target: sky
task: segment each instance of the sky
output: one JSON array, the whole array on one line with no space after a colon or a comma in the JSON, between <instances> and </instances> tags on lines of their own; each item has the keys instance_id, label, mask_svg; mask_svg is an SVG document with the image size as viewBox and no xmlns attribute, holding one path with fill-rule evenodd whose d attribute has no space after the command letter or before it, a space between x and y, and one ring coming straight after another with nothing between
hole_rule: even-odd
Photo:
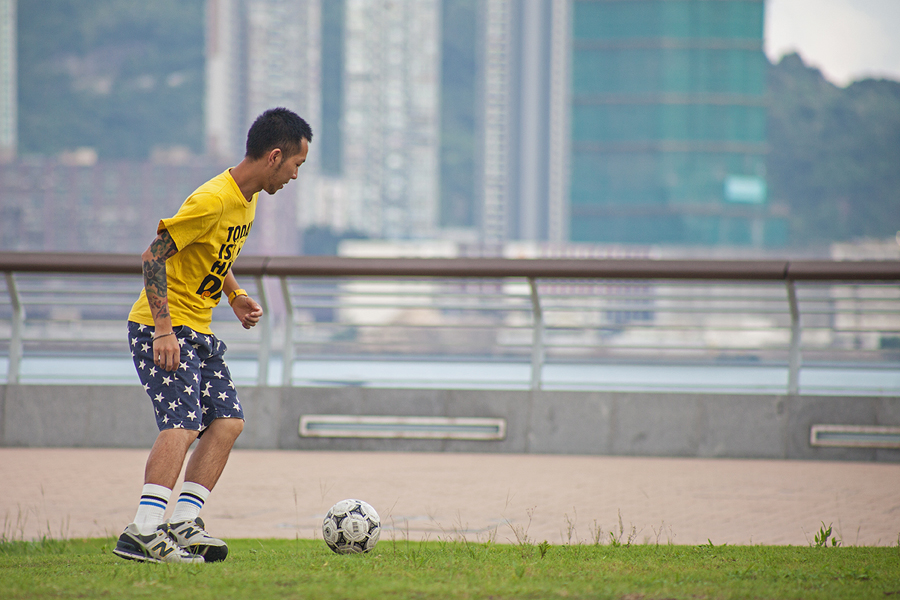
<instances>
[{"instance_id":1,"label":"sky","mask_svg":"<svg viewBox=\"0 0 900 600\"><path fill-rule=\"evenodd\" d=\"M866 77L883 77L900 81L900 0L766 0L765 50L770 60L777 62L783 54L798 51L808 65L819 68L827 79L836 85L843 86Z\"/></svg>"}]
</instances>

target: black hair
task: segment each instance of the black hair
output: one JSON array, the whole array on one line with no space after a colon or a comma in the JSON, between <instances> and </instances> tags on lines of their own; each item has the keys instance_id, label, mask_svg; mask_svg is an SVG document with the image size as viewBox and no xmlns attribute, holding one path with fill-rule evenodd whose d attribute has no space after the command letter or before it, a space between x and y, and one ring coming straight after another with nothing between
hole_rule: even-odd
<instances>
[{"instance_id":1,"label":"black hair","mask_svg":"<svg viewBox=\"0 0 900 600\"><path fill-rule=\"evenodd\" d=\"M310 125L303 119L287 108L280 107L267 110L255 119L248 132L246 144L246 157L252 159L259 159L275 148L280 148L286 156L292 156L300 152L302 138L311 143L313 135Z\"/></svg>"}]
</instances>

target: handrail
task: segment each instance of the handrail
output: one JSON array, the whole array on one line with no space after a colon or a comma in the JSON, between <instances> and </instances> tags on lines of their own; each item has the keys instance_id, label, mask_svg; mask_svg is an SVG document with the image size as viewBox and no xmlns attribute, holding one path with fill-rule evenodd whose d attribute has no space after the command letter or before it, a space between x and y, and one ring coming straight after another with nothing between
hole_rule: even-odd
<instances>
[{"instance_id":1,"label":"handrail","mask_svg":"<svg viewBox=\"0 0 900 600\"><path fill-rule=\"evenodd\" d=\"M287 281L288 277L361 278L511 278L527 279L531 292L532 329L531 384L533 389L540 389L544 354L544 324L537 280L579 279L584 280L691 280L735 282L785 282L791 318L788 393L797 394L799 388L801 317L794 282L900 282L900 260L852 261L767 259L763 260L545 259L469 258L361 258L326 256L246 256L237 260L233 268L236 275L254 277L262 303L268 308L264 282L265 277L279 278L287 316L284 344L282 384L291 385L294 311ZM5 272L12 313L8 382L15 382L18 376L24 316L13 273L70 273L99 275L139 275L142 269L140 256L127 254L77 253L32 253L0 252L0 272ZM272 333L268 313L265 309L259 353L258 385L266 386Z\"/></svg>"},{"instance_id":2,"label":"handrail","mask_svg":"<svg viewBox=\"0 0 900 600\"><path fill-rule=\"evenodd\" d=\"M850 261L769 259L765 260L576 259L438 258L364 258L321 256L246 256L238 259L232 267L236 275L260 276L341 277L446 277L501 278L510 277L533 278L741 280L755 281L900 281L900 260ZM18 272L57 273L72 272L96 274L141 274L141 261L138 255L87 253L30 253L0 252L0 272Z\"/></svg>"}]
</instances>

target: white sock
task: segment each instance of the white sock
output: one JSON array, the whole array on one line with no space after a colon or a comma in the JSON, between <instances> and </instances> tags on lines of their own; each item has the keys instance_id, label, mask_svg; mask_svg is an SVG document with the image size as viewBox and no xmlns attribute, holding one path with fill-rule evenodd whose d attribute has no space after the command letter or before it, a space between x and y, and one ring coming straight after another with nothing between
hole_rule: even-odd
<instances>
[{"instance_id":1,"label":"white sock","mask_svg":"<svg viewBox=\"0 0 900 600\"><path fill-rule=\"evenodd\" d=\"M170 523L177 523L197 518L204 504L211 491L199 484L192 482L185 481L182 486L174 511L169 520Z\"/></svg>"},{"instance_id":2,"label":"white sock","mask_svg":"<svg viewBox=\"0 0 900 600\"><path fill-rule=\"evenodd\" d=\"M150 484L145 484L142 489L142 493L138 509L134 519L135 524L142 535L148 535L154 532L157 528L164 520L164 515L172 490L160 485Z\"/></svg>"}]
</instances>

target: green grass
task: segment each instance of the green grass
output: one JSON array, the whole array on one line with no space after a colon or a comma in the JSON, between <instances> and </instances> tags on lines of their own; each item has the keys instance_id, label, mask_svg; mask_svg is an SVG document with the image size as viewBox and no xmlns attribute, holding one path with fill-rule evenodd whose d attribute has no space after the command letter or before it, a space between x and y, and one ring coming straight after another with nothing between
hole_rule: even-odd
<instances>
[{"instance_id":1,"label":"green grass","mask_svg":"<svg viewBox=\"0 0 900 600\"><path fill-rule=\"evenodd\" d=\"M243 598L255 600L302 598L606 598L631 600L673 598L859 599L900 597L900 547L837 547L618 545L477 544L461 541L416 543L383 539L370 555L339 556L330 552L320 540L229 540L230 554L225 562L199 565L145 564L122 560L111 554L115 539L44 540L34 542L0 541L0 598L6 600L56 598L129 598L204 599Z\"/></svg>"}]
</instances>

